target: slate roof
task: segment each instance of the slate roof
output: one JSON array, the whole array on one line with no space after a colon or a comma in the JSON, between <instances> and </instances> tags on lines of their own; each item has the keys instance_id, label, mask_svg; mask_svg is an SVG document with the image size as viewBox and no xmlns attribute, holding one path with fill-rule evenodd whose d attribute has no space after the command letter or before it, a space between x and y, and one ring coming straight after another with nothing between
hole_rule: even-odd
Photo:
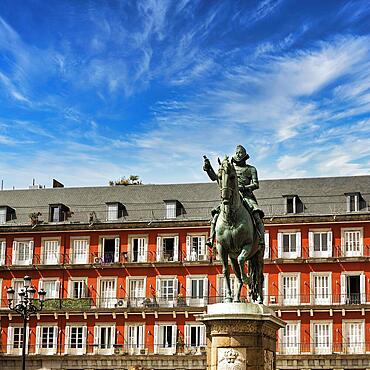
<instances>
[{"instance_id":1,"label":"slate roof","mask_svg":"<svg viewBox=\"0 0 370 370\"><path fill-rule=\"evenodd\" d=\"M6 223L7 225L22 224L30 224L29 214L35 212L41 212L40 220L48 222L49 204L56 204L60 203L66 205L73 213L68 222L87 223L91 212L95 212L99 221L106 222L107 202L120 202L125 205L125 212L121 222L165 220L165 200L171 199L177 200L182 204L184 212L176 218L182 220L209 220L211 209L219 203L219 191L216 183L208 183L171 184L161 185L142 185L95 187L30 189L22 190L8 190L0 191L0 206L9 206L15 209L16 218ZM364 200L363 208L359 212L370 213L370 176L351 176L344 177L310 178L260 181L260 188L255 193L260 205L268 216L285 215L285 200L283 195L298 195L304 206L304 215L317 215L346 214L346 198L344 193L359 192Z\"/></svg>"}]
</instances>

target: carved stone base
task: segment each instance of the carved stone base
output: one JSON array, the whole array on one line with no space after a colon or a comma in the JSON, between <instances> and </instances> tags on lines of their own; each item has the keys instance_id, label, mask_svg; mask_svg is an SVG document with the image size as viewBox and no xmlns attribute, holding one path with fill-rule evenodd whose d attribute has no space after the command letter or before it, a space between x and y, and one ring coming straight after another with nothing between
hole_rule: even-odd
<instances>
[{"instance_id":1,"label":"carved stone base","mask_svg":"<svg viewBox=\"0 0 370 370\"><path fill-rule=\"evenodd\" d=\"M241 303L220 303L207 306L207 314L197 315L197 320L202 322L206 325L207 339L207 370L276 370L276 333L278 329L284 326L284 322L275 316L275 313L267 307L262 305Z\"/></svg>"}]
</instances>

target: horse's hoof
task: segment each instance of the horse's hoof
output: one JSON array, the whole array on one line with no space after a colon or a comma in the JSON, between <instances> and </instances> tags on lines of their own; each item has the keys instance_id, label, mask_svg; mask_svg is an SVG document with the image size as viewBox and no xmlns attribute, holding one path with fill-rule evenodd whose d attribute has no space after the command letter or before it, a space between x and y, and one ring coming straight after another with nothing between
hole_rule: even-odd
<instances>
[{"instance_id":1,"label":"horse's hoof","mask_svg":"<svg viewBox=\"0 0 370 370\"><path fill-rule=\"evenodd\" d=\"M238 299L233 301L235 303L240 303L242 302Z\"/></svg>"},{"instance_id":2,"label":"horse's hoof","mask_svg":"<svg viewBox=\"0 0 370 370\"><path fill-rule=\"evenodd\" d=\"M232 303L232 298L225 298L224 301L224 303Z\"/></svg>"}]
</instances>

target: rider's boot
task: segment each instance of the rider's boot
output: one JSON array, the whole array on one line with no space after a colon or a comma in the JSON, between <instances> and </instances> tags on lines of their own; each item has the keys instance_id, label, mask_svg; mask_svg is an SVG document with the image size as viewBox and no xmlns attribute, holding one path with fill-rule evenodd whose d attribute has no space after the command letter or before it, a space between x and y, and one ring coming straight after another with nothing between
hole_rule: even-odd
<instances>
[{"instance_id":1,"label":"rider's boot","mask_svg":"<svg viewBox=\"0 0 370 370\"><path fill-rule=\"evenodd\" d=\"M255 221L260 237L259 244L264 245L265 243L264 237L265 231L264 225L260 216L259 212L254 212L253 214Z\"/></svg>"},{"instance_id":2,"label":"rider's boot","mask_svg":"<svg viewBox=\"0 0 370 370\"><path fill-rule=\"evenodd\" d=\"M210 230L210 236L207 240L205 244L209 247L213 249L214 248L215 234L215 226L218 216L218 214L215 214L212 219L211 221Z\"/></svg>"}]
</instances>

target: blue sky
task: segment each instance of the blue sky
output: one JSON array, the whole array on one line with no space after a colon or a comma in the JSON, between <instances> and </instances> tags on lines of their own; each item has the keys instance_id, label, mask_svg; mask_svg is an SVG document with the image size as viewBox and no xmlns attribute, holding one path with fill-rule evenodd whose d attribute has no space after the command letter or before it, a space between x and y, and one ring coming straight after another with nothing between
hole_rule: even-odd
<instances>
[{"instance_id":1,"label":"blue sky","mask_svg":"<svg viewBox=\"0 0 370 370\"><path fill-rule=\"evenodd\" d=\"M109 180L132 174L140 175L144 183L201 182L209 180L202 170L202 154L209 155L215 166L217 157L232 153L239 142L246 147L261 179L293 177L332 176L368 174L370 166L370 2L329 0L198 1L194 0L149 1L1 0L0 5L0 173L6 187L26 188L35 177L37 182L49 186L53 176L68 186L106 185Z\"/></svg>"}]
</instances>

